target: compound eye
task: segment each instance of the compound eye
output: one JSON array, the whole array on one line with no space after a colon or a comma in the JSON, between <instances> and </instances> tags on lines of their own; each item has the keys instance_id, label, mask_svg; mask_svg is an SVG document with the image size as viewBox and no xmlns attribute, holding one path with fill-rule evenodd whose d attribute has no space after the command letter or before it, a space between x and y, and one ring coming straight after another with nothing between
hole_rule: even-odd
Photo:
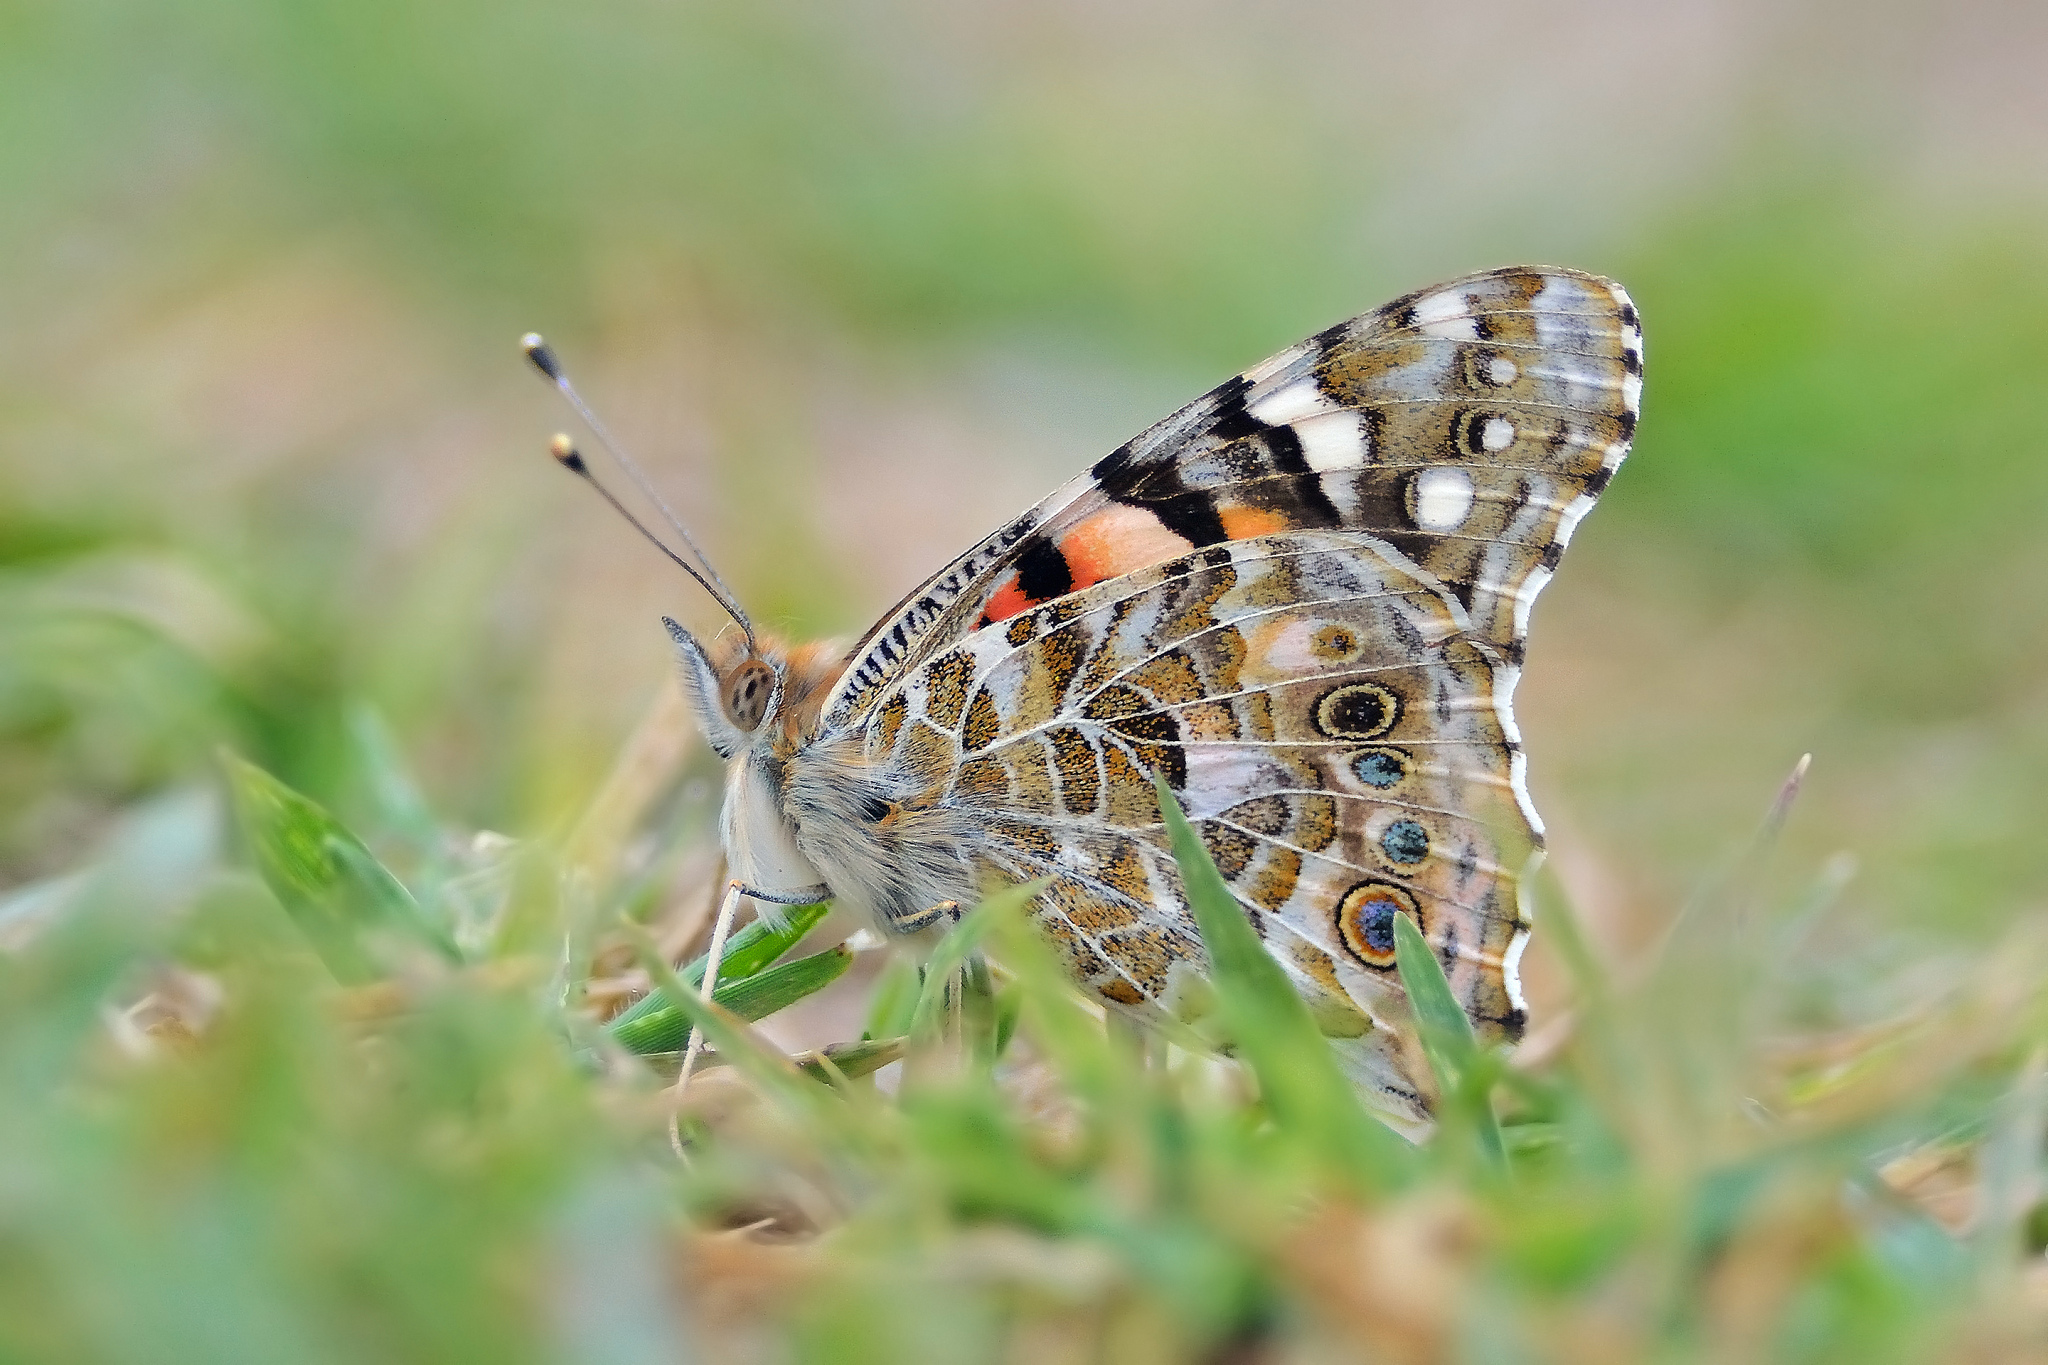
<instances>
[{"instance_id":1,"label":"compound eye","mask_svg":"<svg viewBox=\"0 0 2048 1365\"><path fill-rule=\"evenodd\" d=\"M730 676L725 686L724 703L728 717L739 730L750 732L758 728L765 716L774 682L773 669L759 659L749 659L738 667Z\"/></svg>"}]
</instances>

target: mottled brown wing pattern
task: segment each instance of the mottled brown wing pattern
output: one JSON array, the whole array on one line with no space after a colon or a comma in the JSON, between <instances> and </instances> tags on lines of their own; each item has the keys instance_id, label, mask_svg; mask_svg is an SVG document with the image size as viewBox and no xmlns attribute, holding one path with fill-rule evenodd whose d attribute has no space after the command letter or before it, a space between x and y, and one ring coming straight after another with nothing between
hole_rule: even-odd
<instances>
[{"instance_id":1,"label":"mottled brown wing pattern","mask_svg":"<svg viewBox=\"0 0 2048 1365\"><path fill-rule=\"evenodd\" d=\"M1525 1021L1515 968L1529 929L1519 887L1542 845L1511 707L1532 605L1578 525L1628 451L1640 397L1641 339L1634 307L1617 285L1574 271L1521 268L1480 274L1422 291L1317 336L1228 382L1115 452L937 575L871 632L824 704L821 734L857 737L868 768L912 807L950 811L986 880L1052 879L1036 910L1078 981L1140 1015L1195 1011L1207 962L1164 839L1151 774L1174 787L1247 916L1302 991L1355 1076L1399 1111L1426 1120L1429 1086L1394 969L1394 917L1413 914L1484 1038L1514 1039Z\"/></svg>"},{"instance_id":2,"label":"mottled brown wing pattern","mask_svg":"<svg viewBox=\"0 0 2048 1365\"><path fill-rule=\"evenodd\" d=\"M964 635L1071 592L1205 546L1303 528L1363 531L1398 548L1464 606L1476 636L1498 647L1508 667L1519 666L1530 609L1576 527L1625 456L1637 420L1643 345L1635 308L1617 284L1570 270L1520 267L1479 274L1423 290L1320 334L1224 384L1133 440L955 561L882 620L862 643L824 709L827 727L849 727L905 673Z\"/></svg>"},{"instance_id":3,"label":"mottled brown wing pattern","mask_svg":"<svg viewBox=\"0 0 2048 1365\"><path fill-rule=\"evenodd\" d=\"M1379 1052L1372 1079L1412 1096L1414 1082L1395 1060L1406 1010L1393 967L1392 916L1412 913L1439 954L1454 990L1487 1037L1514 1037L1523 1021L1512 965L1527 930L1515 881L1537 845L1514 778L1517 752L1494 681L1495 652L1473 640L1462 609L1398 550L1351 534L1306 532L1224 544L1089 588L977 633L914 672L868 727L869 762L922 771L932 785L924 797L973 811L976 859L993 880L1055 879L1036 912L1077 979L1123 1008L1184 1014L1187 980L1203 976L1207 963L1163 834L1150 774L1161 773L1177 792L1243 909L1331 1032Z\"/></svg>"}]
</instances>

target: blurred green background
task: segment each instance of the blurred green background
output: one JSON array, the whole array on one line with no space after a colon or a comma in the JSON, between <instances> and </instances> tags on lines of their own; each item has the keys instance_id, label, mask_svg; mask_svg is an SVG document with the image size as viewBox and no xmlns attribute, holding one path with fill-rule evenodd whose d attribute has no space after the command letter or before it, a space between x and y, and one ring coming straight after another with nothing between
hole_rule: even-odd
<instances>
[{"instance_id":1,"label":"blurred green background","mask_svg":"<svg viewBox=\"0 0 2048 1365\"><path fill-rule=\"evenodd\" d=\"M1304 334L1438 277L1516 260L1571 264L1621 278L1647 320L1646 413L1634 455L1540 609L1521 715L1562 878L1603 935L1639 942L1751 827L1802 751L1817 761L1789 839L1802 866L1846 850L1859 865L1830 933L1846 950L1992 932L2043 905L2048 797L2048 252L2048 18L2037 4L1164 5L335 3L146 5L88 0L12 0L0 18L0 887L78 865L124 811L162 791L215 783L212 750L226 742L351 817L366 802L345 719L357 702L384 714L438 809L469 826L546 833L583 803L668 670L659 614L710 624L710 605L545 459L545 438L567 418L517 358L519 332L545 330L614 427L653 469L758 616L794 631L850 634L970 540L1174 405Z\"/></svg>"},{"instance_id":2,"label":"blurred green background","mask_svg":"<svg viewBox=\"0 0 2048 1365\"><path fill-rule=\"evenodd\" d=\"M1405 1361L1456 1337L1464 1360L1904 1359L2021 1311L2040 1359L2042 1212L2039 929L2048 900L2048 542L2048 8L2035 4L940 4L0 1L0 1357L67 1361L676 1359L675 1289L773 1359L781 1320L803 1359L968 1359L1020 1322L1016 1359L1238 1359L1324 1320ZM711 604L545 457L566 415L517 355L522 331L545 331L764 623L849 636L960 548L1180 402L1300 337L1437 278L1527 260L1616 276L1645 316L1648 389L1636 449L1540 606L1519 709L1561 882L1611 961L1638 957L1747 841L1800 753L1816 760L1779 852L1770 912L1826 903L1824 921L1695 914L1653 977L1517 1089L1515 1186L1465 1166L1455 1132L1405 1194L1345 1205L1224 1080L1188 1100L1101 1037L1049 1085L1096 1096L1084 1122L964 1084L795 1126L754 1125L695 1169L672 1163L649 1070L592 1075L574 1050L578 934L628 911L689 916L711 876L709 783L643 790L658 836L590 818L614 755L672 685L661 613L715 628ZM459 937L471 966L338 992L228 832L217 748L241 752L358 828ZM809 1253L728 1236L790 1172L853 1195ZM1530 954L1539 1033L1564 995L1552 932Z\"/></svg>"}]
</instances>

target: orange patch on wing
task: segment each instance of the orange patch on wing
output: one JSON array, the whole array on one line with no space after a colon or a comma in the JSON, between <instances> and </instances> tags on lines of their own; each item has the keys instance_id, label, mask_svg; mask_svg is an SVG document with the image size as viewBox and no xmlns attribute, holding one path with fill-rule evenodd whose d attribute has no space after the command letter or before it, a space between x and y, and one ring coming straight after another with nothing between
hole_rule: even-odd
<instances>
[{"instance_id":1,"label":"orange patch on wing","mask_svg":"<svg viewBox=\"0 0 2048 1365\"><path fill-rule=\"evenodd\" d=\"M1058 546L1072 574L1072 591L1189 553L1194 548L1193 543L1168 529L1152 512L1113 503L1078 522L1059 540Z\"/></svg>"},{"instance_id":2,"label":"orange patch on wing","mask_svg":"<svg viewBox=\"0 0 2048 1365\"><path fill-rule=\"evenodd\" d=\"M989 600L982 614L981 624L1003 621L1016 615L1037 603L1023 591L1018 576L1014 574Z\"/></svg>"},{"instance_id":3,"label":"orange patch on wing","mask_svg":"<svg viewBox=\"0 0 2048 1365\"><path fill-rule=\"evenodd\" d=\"M1287 519L1278 511L1242 506L1218 508L1218 516L1226 535L1234 541L1277 533L1288 529Z\"/></svg>"}]
</instances>

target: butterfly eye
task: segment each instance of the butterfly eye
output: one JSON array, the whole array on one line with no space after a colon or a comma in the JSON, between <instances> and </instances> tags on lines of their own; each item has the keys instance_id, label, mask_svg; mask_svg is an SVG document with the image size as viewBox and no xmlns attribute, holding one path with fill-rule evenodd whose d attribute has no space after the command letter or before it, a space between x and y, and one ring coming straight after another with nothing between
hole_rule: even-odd
<instances>
[{"instance_id":1,"label":"butterfly eye","mask_svg":"<svg viewBox=\"0 0 2048 1365\"><path fill-rule=\"evenodd\" d=\"M727 715L736 727L749 732L758 728L765 716L774 683L773 669L759 659L749 659L738 667L727 680L724 702Z\"/></svg>"}]
</instances>

